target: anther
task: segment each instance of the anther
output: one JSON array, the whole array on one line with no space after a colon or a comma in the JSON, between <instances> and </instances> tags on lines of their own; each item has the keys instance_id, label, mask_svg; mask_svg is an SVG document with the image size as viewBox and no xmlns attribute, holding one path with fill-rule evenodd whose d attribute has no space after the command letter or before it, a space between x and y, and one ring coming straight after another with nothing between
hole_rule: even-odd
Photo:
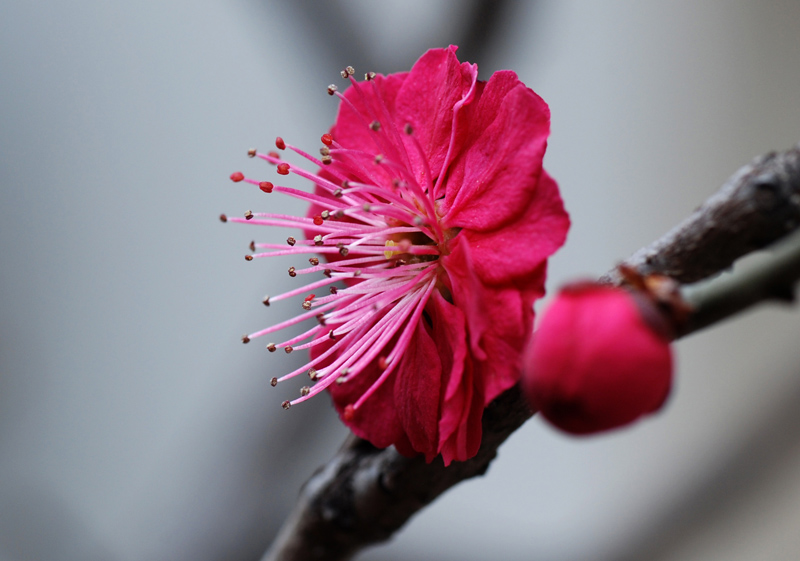
<instances>
[{"instance_id":1,"label":"anther","mask_svg":"<svg viewBox=\"0 0 800 561\"><path fill-rule=\"evenodd\" d=\"M270 352L275 352L277 347L276 347L275 343L270 343L266 345L267 350Z\"/></svg>"},{"instance_id":2,"label":"anther","mask_svg":"<svg viewBox=\"0 0 800 561\"><path fill-rule=\"evenodd\" d=\"M303 386L300 390L300 395L304 397L308 395L310 392L310 387L307 386Z\"/></svg>"},{"instance_id":3,"label":"anther","mask_svg":"<svg viewBox=\"0 0 800 561\"><path fill-rule=\"evenodd\" d=\"M250 247L249 248L251 252L255 252L255 247L256 249L255 242L253 241L251 241L248 247Z\"/></svg>"},{"instance_id":4,"label":"anther","mask_svg":"<svg viewBox=\"0 0 800 561\"><path fill-rule=\"evenodd\" d=\"M413 128L410 123L406 123L404 127L404 130L405 134L409 135L413 134Z\"/></svg>"},{"instance_id":5,"label":"anther","mask_svg":"<svg viewBox=\"0 0 800 561\"><path fill-rule=\"evenodd\" d=\"M251 220L253 217L254 216L251 210L247 210L244 215L244 216L246 219L247 220Z\"/></svg>"},{"instance_id":6,"label":"anther","mask_svg":"<svg viewBox=\"0 0 800 561\"><path fill-rule=\"evenodd\" d=\"M319 259L315 257L311 257L308 261L312 266L316 266L319 265Z\"/></svg>"},{"instance_id":7,"label":"anther","mask_svg":"<svg viewBox=\"0 0 800 561\"><path fill-rule=\"evenodd\" d=\"M242 341L242 343L246 344L250 342L250 339L248 335L243 335L241 339Z\"/></svg>"},{"instance_id":8,"label":"anther","mask_svg":"<svg viewBox=\"0 0 800 561\"><path fill-rule=\"evenodd\" d=\"M372 121L369 126L369 128L373 131L379 131L381 127L380 123L376 120L377 121Z\"/></svg>"},{"instance_id":9,"label":"anther","mask_svg":"<svg viewBox=\"0 0 800 561\"><path fill-rule=\"evenodd\" d=\"M328 220L330 216L330 212L327 210L323 210L320 214L321 218L324 220Z\"/></svg>"},{"instance_id":10,"label":"anther","mask_svg":"<svg viewBox=\"0 0 800 561\"><path fill-rule=\"evenodd\" d=\"M382 154L379 154L375 156L374 161L375 164L379 164L383 161L384 157Z\"/></svg>"},{"instance_id":11,"label":"anther","mask_svg":"<svg viewBox=\"0 0 800 561\"><path fill-rule=\"evenodd\" d=\"M319 225L318 226L323 224L323 219L321 215L316 215L313 217L313 221L315 225Z\"/></svg>"},{"instance_id":12,"label":"anther","mask_svg":"<svg viewBox=\"0 0 800 561\"><path fill-rule=\"evenodd\" d=\"M362 206L363 211L366 212L371 212L371 205L368 203L364 203Z\"/></svg>"},{"instance_id":13,"label":"anther","mask_svg":"<svg viewBox=\"0 0 800 561\"><path fill-rule=\"evenodd\" d=\"M266 307L270 306L270 299L269 295L268 295L263 298L262 302Z\"/></svg>"},{"instance_id":14,"label":"anther","mask_svg":"<svg viewBox=\"0 0 800 561\"><path fill-rule=\"evenodd\" d=\"M331 279L332 274L332 270L330 269L327 269L323 270L324 277L325 276Z\"/></svg>"},{"instance_id":15,"label":"anther","mask_svg":"<svg viewBox=\"0 0 800 561\"><path fill-rule=\"evenodd\" d=\"M346 189L350 187L350 182L347 180L343 180L341 184L342 189Z\"/></svg>"},{"instance_id":16,"label":"anther","mask_svg":"<svg viewBox=\"0 0 800 561\"><path fill-rule=\"evenodd\" d=\"M289 276L293 278L296 277L296 270L294 266L290 266L292 267L289 267L288 272Z\"/></svg>"},{"instance_id":17,"label":"anther","mask_svg":"<svg viewBox=\"0 0 800 561\"><path fill-rule=\"evenodd\" d=\"M330 165L332 162L332 158L330 155L326 155L321 158L321 161L323 165Z\"/></svg>"},{"instance_id":18,"label":"anther","mask_svg":"<svg viewBox=\"0 0 800 561\"><path fill-rule=\"evenodd\" d=\"M238 172L235 172L230 175L230 179L234 182L239 182L243 180L244 180L244 174L241 172L236 171Z\"/></svg>"},{"instance_id":19,"label":"anther","mask_svg":"<svg viewBox=\"0 0 800 561\"><path fill-rule=\"evenodd\" d=\"M333 140L332 135L328 133L321 135L321 141L324 145L328 146L332 146Z\"/></svg>"},{"instance_id":20,"label":"anther","mask_svg":"<svg viewBox=\"0 0 800 561\"><path fill-rule=\"evenodd\" d=\"M338 293L338 289L334 286L331 286L329 289L330 294L334 295Z\"/></svg>"},{"instance_id":21,"label":"anther","mask_svg":"<svg viewBox=\"0 0 800 561\"><path fill-rule=\"evenodd\" d=\"M293 237L291 236L287 238L287 244L291 246L294 246L296 243L296 239Z\"/></svg>"},{"instance_id":22,"label":"anther","mask_svg":"<svg viewBox=\"0 0 800 561\"><path fill-rule=\"evenodd\" d=\"M349 404L345 406L345 407L342 414L342 417L344 421L350 421L354 418L355 410L353 404Z\"/></svg>"},{"instance_id":23,"label":"anther","mask_svg":"<svg viewBox=\"0 0 800 561\"><path fill-rule=\"evenodd\" d=\"M328 335L330 339L335 340L336 340L336 337L333 330L330 330Z\"/></svg>"},{"instance_id":24,"label":"anther","mask_svg":"<svg viewBox=\"0 0 800 561\"><path fill-rule=\"evenodd\" d=\"M324 243L322 237L322 235L316 235L314 238L314 242L315 246L322 246Z\"/></svg>"},{"instance_id":25,"label":"anther","mask_svg":"<svg viewBox=\"0 0 800 561\"><path fill-rule=\"evenodd\" d=\"M245 255L245 260L247 261L251 261L253 260L253 256L251 255Z\"/></svg>"},{"instance_id":26,"label":"anther","mask_svg":"<svg viewBox=\"0 0 800 561\"><path fill-rule=\"evenodd\" d=\"M221 222L225 223L226 221L227 223L227 216L224 214L220 214L219 218Z\"/></svg>"},{"instance_id":27,"label":"anther","mask_svg":"<svg viewBox=\"0 0 800 561\"><path fill-rule=\"evenodd\" d=\"M312 305L310 301L304 301L302 304L302 308L305 310L310 310Z\"/></svg>"},{"instance_id":28,"label":"anther","mask_svg":"<svg viewBox=\"0 0 800 561\"><path fill-rule=\"evenodd\" d=\"M273 387L277 386L278 382L277 376L270 379L270 385Z\"/></svg>"},{"instance_id":29,"label":"anther","mask_svg":"<svg viewBox=\"0 0 800 561\"><path fill-rule=\"evenodd\" d=\"M274 159L280 159L280 155L279 153L274 151L270 151L269 153L268 151L268 156ZM274 162L273 165L275 165Z\"/></svg>"},{"instance_id":30,"label":"anther","mask_svg":"<svg viewBox=\"0 0 800 561\"><path fill-rule=\"evenodd\" d=\"M327 93L332 96L338 91L338 87L334 84L330 84L327 88Z\"/></svg>"},{"instance_id":31,"label":"anther","mask_svg":"<svg viewBox=\"0 0 800 561\"><path fill-rule=\"evenodd\" d=\"M288 163L283 162L283 163L278 164L277 169L278 174L284 175L288 175L289 173L290 167Z\"/></svg>"},{"instance_id":32,"label":"anther","mask_svg":"<svg viewBox=\"0 0 800 561\"><path fill-rule=\"evenodd\" d=\"M340 376L335 380L336 384L340 385L347 381L346 377L342 376Z\"/></svg>"},{"instance_id":33,"label":"anther","mask_svg":"<svg viewBox=\"0 0 800 561\"><path fill-rule=\"evenodd\" d=\"M258 151L254 148L252 148L247 151L248 157L252 158L256 156L257 152Z\"/></svg>"},{"instance_id":34,"label":"anther","mask_svg":"<svg viewBox=\"0 0 800 561\"><path fill-rule=\"evenodd\" d=\"M385 370L388 366L388 364L387 360L385 356L380 356L378 360L378 366L380 370Z\"/></svg>"},{"instance_id":35,"label":"anther","mask_svg":"<svg viewBox=\"0 0 800 561\"><path fill-rule=\"evenodd\" d=\"M310 368L308 371L308 375L309 377L312 381L316 381L318 377L318 373L314 368Z\"/></svg>"},{"instance_id":36,"label":"anther","mask_svg":"<svg viewBox=\"0 0 800 561\"><path fill-rule=\"evenodd\" d=\"M263 181L259 183L259 189L266 193L271 193L273 190L274 186L271 182L265 181Z\"/></svg>"},{"instance_id":37,"label":"anther","mask_svg":"<svg viewBox=\"0 0 800 561\"><path fill-rule=\"evenodd\" d=\"M286 346L284 349L285 353L288 354L289 354L294 350L292 346Z\"/></svg>"},{"instance_id":38,"label":"anther","mask_svg":"<svg viewBox=\"0 0 800 561\"><path fill-rule=\"evenodd\" d=\"M326 325L325 315L324 313L320 313L315 316L315 317L319 324L323 326Z\"/></svg>"},{"instance_id":39,"label":"anther","mask_svg":"<svg viewBox=\"0 0 800 561\"><path fill-rule=\"evenodd\" d=\"M291 402L288 400L284 400L281 405L283 409L288 410L289 410L291 406Z\"/></svg>"},{"instance_id":40,"label":"anther","mask_svg":"<svg viewBox=\"0 0 800 561\"><path fill-rule=\"evenodd\" d=\"M349 249L346 247L342 247L338 249L341 256L346 257L349 253Z\"/></svg>"},{"instance_id":41,"label":"anther","mask_svg":"<svg viewBox=\"0 0 800 561\"><path fill-rule=\"evenodd\" d=\"M369 81L373 80L376 76L376 73L374 72L369 72L365 73L365 80Z\"/></svg>"},{"instance_id":42,"label":"anther","mask_svg":"<svg viewBox=\"0 0 800 561\"><path fill-rule=\"evenodd\" d=\"M284 141L281 137L277 137L275 142L276 146L279 150L285 150L286 146L285 142Z\"/></svg>"},{"instance_id":43,"label":"anther","mask_svg":"<svg viewBox=\"0 0 800 561\"><path fill-rule=\"evenodd\" d=\"M343 195L343 190L340 188L338 188L333 191L333 193L334 197L339 198L341 198Z\"/></svg>"},{"instance_id":44,"label":"anther","mask_svg":"<svg viewBox=\"0 0 800 561\"><path fill-rule=\"evenodd\" d=\"M344 215L344 210L340 209L338 209L334 214L334 218L339 219L339 220L343 218L344 218L345 214Z\"/></svg>"},{"instance_id":45,"label":"anther","mask_svg":"<svg viewBox=\"0 0 800 561\"><path fill-rule=\"evenodd\" d=\"M330 148L326 147L328 146L323 146L319 151L321 156L326 156L330 155Z\"/></svg>"},{"instance_id":46,"label":"anther","mask_svg":"<svg viewBox=\"0 0 800 561\"><path fill-rule=\"evenodd\" d=\"M304 301L308 302L312 301L315 297L315 294L310 294L304 298Z\"/></svg>"}]
</instances>

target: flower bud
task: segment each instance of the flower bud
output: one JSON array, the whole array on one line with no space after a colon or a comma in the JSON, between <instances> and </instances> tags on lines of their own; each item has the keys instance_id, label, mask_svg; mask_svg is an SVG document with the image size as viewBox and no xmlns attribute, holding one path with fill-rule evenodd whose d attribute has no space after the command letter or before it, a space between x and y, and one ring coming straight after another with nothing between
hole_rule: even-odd
<instances>
[{"instance_id":1,"label":"flower bud","mask_svg":"<svg viewBox=\"0 0 800 561\"><path fill-rule=\"evenodd\" d=\"M540 326L527 350L522 384L524 392L531 405L556 427L574 434L586 434L615 428L632 422L641 416L655 411L662 406L670 389L672 373L672 357L662 314L649 297L619 288L587 282L564 287L545 312Z\"/></svg>"}]
</instances>

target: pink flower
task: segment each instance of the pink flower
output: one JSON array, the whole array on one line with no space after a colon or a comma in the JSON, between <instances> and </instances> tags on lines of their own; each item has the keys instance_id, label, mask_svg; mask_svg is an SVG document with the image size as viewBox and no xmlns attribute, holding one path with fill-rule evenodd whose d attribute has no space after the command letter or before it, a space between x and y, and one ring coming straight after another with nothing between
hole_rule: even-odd
<instances>
[{"instance_id":1,"label":"pink flower","mask_svg":"<svg viewBox=\"0 0 800 561\"><path fill-rule=\"evenodd\" d=\"M510 71L496 72L488 82L477 81L477 66L459 62L453 46L426 52L409 72L385 76L369 73L364 82L357 82L350 67L341 72L352 83L343 95L332 85L328 91L342 100L335 126L322 139L321 160L277 139L278 149L290 149L322 169L314 174L285 161L277 153L253 154L277 166L278 174L295 173L317 185L313 194L233 175L232 180L244 180L274 194L278 191L311 203L307 218L258 212L232 221L303 229L304 239L288 238L288 246L259 243L252 247L269 250L247 259L279 255L308 255L308 268L290 268L290 275L319 275L319 279L287 293L265 299L265 305L293 296L305 295L302 315L244 337L245 342L315 318L315 324L297 337L267 345L270 351L310 349L311 360L300 369L273 380L273 384L307 372L314 384L302 388L300 397L283 403L287 408L328 389L341 418L356 434L379 447L393 445L404 455L424 454L428 462L441 453L445 464L474 457L480 444L482 412L488 403L519 380L524 346L531 332L533 301L543 295L547 258L564 243L569 223L556 184L541 167L549 130L549 107ZM313 254L322 254L328 263L321 263Z\"/></svg>"},{"instance_id":2,"label":"pink flower","mask_svg":"<svg viewBox=\"0 0 800 561\"><path fill-rule=\"evenodd\" d=\"M530 403L553 425L568 432L579 434L601 431L625 425L660 408L668 395L672 376L672 362L669 340L664 334L666 323L650 299L623 289L592 283L582 283L563 288L547 309L527 354L523 388Z\"/></svg>"}]
</instances>

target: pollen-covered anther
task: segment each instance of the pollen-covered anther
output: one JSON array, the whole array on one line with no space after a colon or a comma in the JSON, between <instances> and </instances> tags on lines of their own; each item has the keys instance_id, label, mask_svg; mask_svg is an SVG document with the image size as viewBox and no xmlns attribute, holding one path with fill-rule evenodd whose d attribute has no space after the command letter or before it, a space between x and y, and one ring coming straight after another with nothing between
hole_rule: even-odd
<instances>
[{"instance_id":1,"label":"pollen-covered anther","mask_svg":"<svg viewBox=\"0 0 800 561\"><path fill-rule=\"evenodd\" d=\"M290 266L292 267L289 267L288 272L289 276L293 278L296 277L297 273L296 274L296 269L294 266Z\"/></svg>"},{"instance_id":2,"label":"pollen-covered anther","mask_svg":"<svg viewBox=\"0 0 800 561\"><path fill-rule=\"evenodd\" d=\"M384 251L384 255L386 259L390 259L397 251L398 250L388 249L397 246L397 244L392 240L386 240L385 244L386 250Z\"/></svg>"},{"instance_id":3,"label":"pollen-covered anther","mask_svg":"<svg viewBox=\"0 0 800 561\"><path fill-rule=\"evenodd\" d=\"M324 220L328 220L330 217L330 211L328 210L324 210L320 213L320 217Z\"/></svg>"},{"instance_id":4,"label":"pollen-covered anther","mask_svg":"<svg viewBox=\"0 0 800 561\"><path fill-rule=\"evenodd\" d=\"M355 70L352 66L348 65L348 66L344 68L341 72L341 76L346 79L355 74Z\"/></svg>"},{"instance_id":5,"label":"pollen-covered anther","mask_svg":"<svg viewBox=\"0 0 800 561\"><path fill-rule=\"evenodd\" d=\"M294 246L296 243L296 239L293 237L291 236L287 238L287 244L291 246Z\"/></svg>"},{"instance_id":6,"label":"pollen-covered anther","mask_svg":"<svg viewBox=\"0 0 800 561\"><path fill-rule=\"evenodd\" d=\"M321 141L324 145L329 146L331 146L333 142L333 138L331 134L327 133L326 133L321 136Z\"/></svg>"},{"instance_id":7,"label":"pollen-covered anther","mask_svg":"<svg viewBox=\"0 0 800 561\"><path fill-rule=\"evenodd\" d=\"M329 155L325 155L327 156L322 156L321 161L323 165L330 165L332 162L332 157Z\"/></svg>"},{"instance_id":8,"label":"pollen-covered anther","mask_svg":"<svg viewBox=\"0 0 800 561\"><path fill-rule=\"evenodd\" d=\"M272 377L270 381L270 384L272 387L276 387L278 383L278 381L277 377Z\"/></svg>"},{"instance_id":9,"label":"pollen-covered anther","mask_svg":"<svg viewBox=\"0 0 800 561\"><path fill-rule=\"evenodd\" d=\"M277 165L277 173L283 175L288 175L289 173L290 167L288 163L283 162Z\"/></svg>"},{"instance_id":10,"label":"pollen-covered anther","mask_svg":"<svg viewBox=\"0 0 800 561\"><path fill-rule=\"evenodd\" d=\"M318 373L316 369L312 368L311 367L308 371L308 375L309 377L312 381L316 381L318 378Z\"/></svg>"},{"instance_id":11,"label":"pollen-covered anther","mask_svg":"<svg viewBox=\"0 0 800 561\"><path fill-rule=\"evenodd\" d=\"M226 223L227 221L228 220L226 215L224 214L220 214L219 218L221 222Z\"/></svg>"},{"instance_id":12,"label":"pollen-covered anther","mask_svg":"<svg viewBox=\"0 0 800 561\"><path fill-rule=\"evenodd\" d=\"M287 410L290 409L291 405L291 402L288 400L284 400L281 405L283 409Z\"/></svg>"},{"instance_id":13,"label":"pollen-covered anther","mask_svg":"<svg viewBox=\"0 0 800 561\"><path fill-rule=\"evenodd\" d=\"M323 271L323 275L331 279L332 271L331 269L324 269Z\"/></svg>"},{"instance_id":14,"label":"pollen-covered anther","mask_svg":"<svg viewBox=\"0 0 800 561\"><path fill-rule=\"evenodd\" d=\"M328 335L330 339L335 340L336 340L336 336L334 332L334 330L330 330Z\"/></svg>"},{"instance_id":15,"label":"pollen-covered anther","mask_svg":"<svg viewBox=\"0 0 800 561\"><path fill-rule=\"evenodd\" d=\"M285 142L284 141L281 137L277 137L275 142L276 146L279 150L285 150L286 146Z\"/></svg>"},{"instance_id":16,"label":"pollen-covered anther","mask_svg":"<svg viewBox=\"0 0 800 561\"><path fill-rule=\"evenodd\" d=\"M374 72L369 72L365 73L365 80L369 81L373 80L376 76L376 73Z\"/></svg>"},{"instance_id":17,"label":"pollen-covered anther","mask_svg":"<svg viewBox=\"0 0 800 561\"><path fill-rule=\"evenodd\" d=\"M334 214L334 218L339 219L345 218L344 217L345 215L343 210L341 209L337 209Z\"/></svg>"},{"instance_id":18,"label":"pollen-covered anther","mask_svg":"<svg viewBox=\"0 0 800 561\"><path fill-rule=\"evenodd\" d=\"M234 182L241 182L245 178L243 173L239 171L235 172L230 175L230 179Z\"/></svg>"},{"instance_id":19,"label":"pollen-covered anther","mask_svg":"<svg viewBox=\"0 0 800 561\"><path fill-rule=\"evenodd\" d=\"M246 344L250 342L250 339L248 335L243 335L241 339L242 341L242 343Z\"/></svg>"},{"instance_id":20,"label":"pollen-covered anther","mask_svg":"<svg viewBox=\"0 0 800 561\"><path fill-rule=\"evenodd\" d=\"M334 84L330 84L329 86L328 84L327 91L328 95L332 96L338 91L338 87Z\"/></svg>"},{"instance_id":21,"label":"pollen-covered anther","mask_svg":"<svg viewBox=\"0 0 800 561\"><path fill-rule=\"evenodd\" d=\"M274 186L271 182L265 181L261 181L259 185L260 190L266 193L271 193L273 190Z\"/></svg>"},{"instance_id":22,"label":"pollen-covered anther","mask_svg":"<svg viewBox=\"0 0 800 561\"><path fill-rule=\"evenodd\" d=\"M300 395L304 397L308 395L310 392L310 387L308 386L302 386L300 390Z\"/></svg>"},{"instance_id":23,"label":"pollen-covered anther","mask_svg":"<svg viewBox=\"0 0 800 561\"><path fill-rule=\"evenodd\" d=\"M316 235L313 240L314 240L315 247L316 246L322 246L324 243L322 237L322 235Z\"/></svg>"},{"instance_id":24,"label":"pollen-covered anther","mask_svg":"<svg viewBox=\"0 0 800 561\"><path fill-rule=\"evenodd\" d=\"M252 158L256 156L257 152L258 151L254 148L250 148L247 153L248 157Z\"/></svg>"},{"instance_id":25,"label":"pollen-covered anther","mask_svg":"<svg viewBox=\"0 0 800 561\"><path fill-rule=\"evenodd\" d=\"M404 133L408 135L412 135L413 133L413 128L410 123L406 123L404 127Z\"/></svg>"},{"instance_id":26,"label":"pollen-covered anther","mask_svg":"<svg viewBox=\"0 0 800 561\"><path fill-rule=\"evenodd\" d=\"M304 301L301 306L302 306L302 308L306 310L310 310L312 306L311 302L309 301Z\"/></svg>"},{"instance_id":27,"label":"pollen-covered anther","mask_svg":"<svg viewBox=\"0 0 800 561\"><path fill-rule=\"evenodd\" d=\"M262 302L265 306L269 307L270 305L270 299L269 295L268 295L263 298Z\"/></svg>"},{"instance_id":28,"label":"pollen-covered anther","mask_svg":"<svg viewBox=\"0 0 800 561\"><path fill-rule=\"evenodd\" d=\"M315 257L311 257L308 261L313 266L318 266L319 264L319 259Z\"/></svg>"},{"instance_id":29,"label":"pollen-covered anther","mask_svg":"<svg viewBox=\"0 0 800 561\"><path fill-rule=\"evenodd\" d=\"M270 352L275 352L277 348L275 343L268 343L266 346L267 350Z\"/></svg>"},{"instance_id":30,"label":"pollen-covered anther","mask_svg":"<svg viewBox=\"0 0 800 561\"><path fill-rule=\"evenodd\" d=\"M324 157L325 156L329 156L330 154L330 148L326 146L323 146L319 151L320 155Z\"/></svg>"},{"instance_id":31,"label":"pollen-covered anther","mask_svg":"<svg viewBox=\"0 0 800 561\"><path fill-rule=\"evenodd\" d=\"M337 287L333 286L332 285L329 289L330 294L333 295L337 294L338 292L338 291Z\"/></svg>"},{"instance_id":32,"label":"pollen-covered anther","mask_svg":"<svg viewBox=\"0 0 800 561\"><path fill-rule=\"evenodd\" d=\"M338 188L333 191L333 196L337 198L341 198L343 195L343 190L340 188Z\"/></svg>"},{"instance_id":33,"label":"pollen-covered anther","mask_svg":"<svg viewBox=\"0 0 800 561\"><path fill-rule=\"evenodd\" d=\"M375 120L370 123L369 127L372 131L376 131L376 132L380 130L381 126L379 121Z\"/></svg>"},{"instance_id":34,"label":"pollen-covered anther","mask_svg":"<svg viewBox=\"0 0 800 561\"><path fill-rule=\"evenodd\" d=\"M347 378L344 376L338 376L335 381L337 385L340 385L347 381Z\"/></svg>"},{"instance_id":35,"label":"pollen-covered anther","mask_svg":"<svg viewBox=\"0 0 800 561\"><path fill-rule=\"evenodd\" d=\"M248 261L252 261L254 259L252 255L245 255L245 260Z\"/></svg>"},{"instance_id":36,"label":"pollen-covered anther","mask_svg":"<svg viewBox=\"0 0 800 561\"><path fill-rule=\"evenodd\" d=\"M375 156L374 161L375 164L379 164L384 160L384 156L381 154L379 154Z\"/></svg>"},{"instance_id":37,"label":"pollen-covered anther","mask_svg":"<svg viewBox=\"0 0 800 561\"><path fill-rule=\"evenodd\" d=\"M363 211L366 212L371 212L372 208L370 204L368 203L364 203L362 206Z\"/></svg>"},{"instance_id":38,"label":"pollen-covered anther","mask_svg":"<svg viewBox=\"0 0 800 561\"><path fill-rule=\"evenodd\" d=\"M350 250L346 247L342 247L338 249L341 256L346 257L349 253Z\"/></svg>"},{"instance_id":39,"label":"pollen-covered anther","mask_svg":"<svg viewBox=\"0 0 800 561\"><path fill-rule=\"evenodd\" d=\"M251 210L247 210L244 214L244 216L246 220L250 220L252 219L254 215L252 211Z\"/></svg>"},{"instance_id":40,"label":"pollen-covered anther","mask_svg":"<svg viewBox=\"0 0 800 561\"><path fill-rule=\"evenodd\" d=\"M284 349L285 353L288 354L292 354L290 353L294 350L292 346L286 346Z\"/></svg>"}]
</instances>

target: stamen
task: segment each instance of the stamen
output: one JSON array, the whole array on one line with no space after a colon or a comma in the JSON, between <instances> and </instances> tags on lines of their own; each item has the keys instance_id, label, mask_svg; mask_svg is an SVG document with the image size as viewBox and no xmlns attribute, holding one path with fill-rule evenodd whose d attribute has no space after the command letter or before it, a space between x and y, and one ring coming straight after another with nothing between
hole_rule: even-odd
<instances>
[{"instance_id":1,"label":"stamen","mask_svg":"<svg viewBox=\"0 0 800 561\"><path fill-rule=\"evenodd\" d=\"M230 179L234 182L239 182L245 179L243 172L235 172L230 175Z\"/></svg>"},{"instance_id":2,"label":"stamen","mask_svg":"<svg viewBox=\"0 0 800 561\"><path fill-rule=\"evenodd\" d=\"M285 150L286 146L286 145L284 141L281 137L277 137L276 140L276 147L281 150Z\"/></svg>"}]
</instances>

